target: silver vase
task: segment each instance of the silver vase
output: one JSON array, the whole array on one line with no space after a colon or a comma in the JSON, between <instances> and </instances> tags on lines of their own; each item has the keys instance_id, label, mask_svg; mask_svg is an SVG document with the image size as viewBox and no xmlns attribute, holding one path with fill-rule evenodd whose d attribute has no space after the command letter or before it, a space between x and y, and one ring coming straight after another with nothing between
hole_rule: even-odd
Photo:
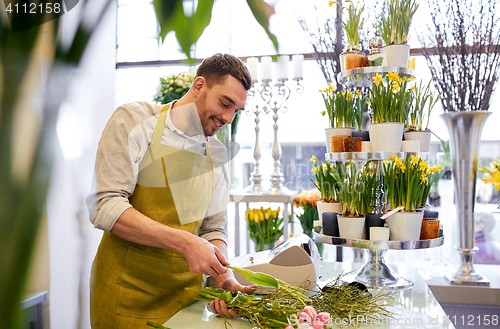
<instances>
[{"instance_id":1,"label":"silver vase","mask_svg":"<svg viewBox=\"0 0 500 329\"><path fill-rule=\"evenodd\" d=\"M459 244L457 248L460 255L461 263L457 272L446 276L452 284L478 285L489 285L489 281L484 279L482 275L474 270L473 258L478 249L475 247L474 214L476 180L479 149L479 144L484 123L491 113L486 111L466 111L461 112L450 112L442 114L441 117L445 122L449 132L453 170L456 212L459 231Z\"/></svg>"}]
</instances>

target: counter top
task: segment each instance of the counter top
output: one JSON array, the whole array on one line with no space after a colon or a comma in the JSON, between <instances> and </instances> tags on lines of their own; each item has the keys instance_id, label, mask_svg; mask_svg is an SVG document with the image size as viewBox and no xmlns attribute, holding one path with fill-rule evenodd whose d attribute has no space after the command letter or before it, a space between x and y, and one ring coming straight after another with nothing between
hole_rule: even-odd
<instances>
[{"instance_id":1,"label":"counter top","mask_svg":"<svg viewBox=\"0 0 500 329\"><path fill-rule=\"evenodd\" d=\"M444 277L432 277L426 281L427 284L436 298L441 303L475 304L482 305L491 305L500 306L500 276L499 265L489 265L475 264L473 268L490 281L490 287L480 286L476 286L456 285L450 284L448 280Z\"/></svg>"},{"instance_id":2,"label":"counter top","mask_svg":"<svg viewBox=\"0 0 500 329\"><path fill-rule=\"evenodd\" d=\"M395 265L391 265L401 276L411 278L415 283L414 287L410 289L402 291L394 292L395 304L388 309L396 314L391 324L380 325L380 323L368 324L363 324L356 328L388 328L393 329L400 328L404 328L455 329L424 280L420 276L417 270L412 267L407 266L403 267ZM163 325L173 329L186 328L204 328L225 329L224 319L213 314L209 309L206 302L197 302L180 311ZM358 270L363 264L352 263L329 262L322 262L321 276L318 282L320 286L337 277L340 273L345 272L345 273ZM238 318L236 319L229 319L228 322L236 329L252 329L251 324L246 320ZM372 293L378 293L371 289ZM335 324L331 328L336 328Z\"/></svg>"}]
</instances>

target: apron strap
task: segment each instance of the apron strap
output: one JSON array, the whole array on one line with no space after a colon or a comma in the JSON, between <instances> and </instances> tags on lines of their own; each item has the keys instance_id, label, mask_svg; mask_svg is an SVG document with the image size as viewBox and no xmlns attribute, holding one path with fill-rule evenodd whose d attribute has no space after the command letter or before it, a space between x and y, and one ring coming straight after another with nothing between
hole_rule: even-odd
<instances>
[{"instance_id":1,"label":"apron strap","mask_svg":"<svg viewBox=\"0 0 500 329\"><path fill-rule=\"evenodd\" d=\"M171 102L163 107L161 111L157 122L153 133L152 139L156 142L160 142L165 128L165 122L166 116L171 105Z\"/></svg>"}]
</instances>

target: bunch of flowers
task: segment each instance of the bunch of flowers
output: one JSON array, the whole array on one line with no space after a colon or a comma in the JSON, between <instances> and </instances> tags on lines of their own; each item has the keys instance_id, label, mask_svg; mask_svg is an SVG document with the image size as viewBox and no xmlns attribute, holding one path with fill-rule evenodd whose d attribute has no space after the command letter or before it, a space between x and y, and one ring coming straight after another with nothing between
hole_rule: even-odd
<instances>
[{"instance_id":1,"label":"bunch of flowers","mask_svg":"<svg viewBox=\"0 0 500 329\"><path fill-rule=\"evenodd\" d=\"M400 76L397 72L389 72L383 75L378 73L373 78L373 85L370 91L369 97L369 101L371 105L372 113L372 123L393 122L406 123L413 101L413 94L410 88L408 88L408 78L404 76Z\"/></svg>"},{"instance_id":2,"label":"bunch of flowers","mask_svg":"<svg viewBox=\"0 0 500 329\"><path fill-rule=\"evenodd\" d=\"M438 166L429 167L426 161L412 155L407 155L405 161L397 156L392 160L385 161L383 165L384 180L386 189L386 197L389 202L392 209L400 206L404 207L404 211L411 212L425 205L431 188L432 176L444 167Z\"/></svg>"},{"instance_id":3,"label":"bunch of flowers","mask_svg":"<svg viewBox=\"0 0 500 329\"><path fill-rule=\"evenodd\" d=\"M328 114L330 128L347 127L355 127L359 126L358 119L359 115L357 105L362 99L366 104L366 100L357 89L356 91L347 90L335 92L336 88L334 84L329 84L326 89L320 91L324 100L326 111L321 112L322 115ZM360 110L363 111L364 107Z\"/></svg>"},{"instance_id":4,"label":"bunch of flowers","mask_svg":"<svg viewBox=\"0 0 500 329\"><path fill-rule=\"evenodd\" d=\"M335 180L331 173L335 170L335 165L327 161L324 163L318 160L317 156L312 156L309 161L313 163L313 167L311 170L315 175L316 181L311 180L320 193L321 200L325 202L337 202L337 193L338 185Z\"/></svg>"},{"instance_id":5,"label":"bunch of flowers","mask_svg":"<svg viewBox=\"0 0 500 329\"><path fill-rule=\"evenodd\" d=\"M160 77L160 84L154 97L154 101L161 104L166 104L178 99L185 95L189 90L192 83L195 77L196 73L194 69L191 69L187 71L177 74L171 74L165 77Z\"/></svg>"},{"instance_id":6,"label":"bunch of flowers","mask_svg":"<svg viewBox=\"0 0 500 329\"><path fill-rule=\"evenodd\" d=\"M314 221L319 219L317 208L317 202L321 200L320 192L316 188L311 190L305 191L298 195L294 197L294 206L303 210L301 214L297 214L297 217L299 220L304 233L312 237L312 231L314 228Z\"/></svg>"},{"instance_id":7,"label":"bunch of flowers","mask_svg":"<svg viewBox=\"0 0 500 329\"><path fill-rule=\"evenodd\" d=\"M339 187L338 198L341 204L342 210L342 215L348 217L358 217L373 211L374 194L376 187L376 169L371 161L367 162L363 167L358 170L355 163L350 161L332 171L332 175Z\"/></svg>"},{"instance_id":8,"label":"bunch of flowers","mask_svg":"<svg viewBox=\"0 0 500 329\"><path fill-rule=\"evenodd\" d=\"M421 81L418 87L412 86L411 91L414 99L413 106L410 111L408 119L407 128L414 131L427 131L428 129L429 121L432 110L440 98L440 94L435 95L431 90L431 82L430 80L426 86L423 85ZM425 129L422 129L424 123L424 119L426 119L426 124ZM427 104L427 111L424 110Z\"/></svg>"},{"instance_id":9,"label":"bunch of flowers","mask_svg":"<svg viewBox=\"0 0 500 329\"><path fill-rule=\"evenodd\" d=\"M390 294L384 293L363 297L359 289L342 281L343 274L334 279L319 291L314 290L308 291L307 296L303 294L304 289L286 283L269 275L235 267L227 266L240 273L253 283L274 289L265 294L234 292L225 289L207 288L199 289L185 288L196 293L195 299L210 302L217 298L226 302L226 307L237 312L241 316L251 322L254 328L280 328L321 329L338 324L344 324L346 319L371 318L381 319L394 317L386 307L393 303L394 299Z\"/></svg>"},{"instance_id":10,"label":"bunch of flowers","mask_svg":"<svg viewBox=\"0 0 500 329\"><path fill-rule=\"evenodd\" d=\"M262 207L259 209L249 209L245 214L246 219L250 237L255 242L255 249L257 252L273 248L276 241L280 238L283 233L283 217L279 217L280 209L274 210L270 208L265 209Z\"/></svg>"},{"instance_id":11,"label":"bunch of flowers","mask_svg":"<svg viewBox=\"0 0 500 329\"><path fill-rule=\"evenodd\" d=\"M397 44L403 44L407 43L408 36L413 17L419 5L416 2L416 0L386 0L387 10L382 14L381 20L377 27L377 32L383 39L386 45Z\"/></svg>"},{"instance_id":12,"label":"bunch of flowers","mask_svg":"<svg viewBox=\"0 0 500 329\"><path fill-rule=\"evenodd\" d=\"M497 157L496 155L492 160L488 167L484 166L480 167L478 171L485 173L486 177L481 179L486 183L490 183L494 184L494 186L495 190L499 191L500 189L500 162Z\"/></svg>"}]
</instances>

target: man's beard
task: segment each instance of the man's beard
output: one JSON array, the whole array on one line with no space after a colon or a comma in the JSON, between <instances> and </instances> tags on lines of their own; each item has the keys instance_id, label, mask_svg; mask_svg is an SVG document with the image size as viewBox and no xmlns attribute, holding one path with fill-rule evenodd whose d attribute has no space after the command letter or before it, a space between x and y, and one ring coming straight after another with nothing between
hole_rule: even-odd
<instances>
[{"instance_id":1,"label":"man's beard","mask_svg":"<svg viewBox=\"0 0 500 329\"><path fill-rule=\"evenodd\" d=\"M211 119L210 117L205 121L203 115L206 109L206 94L204 93L197 99L199 100L195 101L196 108L198 112L199 121L203 130L204 135L207 136L211 136L215 135L216 131L214 130L211 134L211 131L209 127Z\"/></svg>"}]
</instances>

